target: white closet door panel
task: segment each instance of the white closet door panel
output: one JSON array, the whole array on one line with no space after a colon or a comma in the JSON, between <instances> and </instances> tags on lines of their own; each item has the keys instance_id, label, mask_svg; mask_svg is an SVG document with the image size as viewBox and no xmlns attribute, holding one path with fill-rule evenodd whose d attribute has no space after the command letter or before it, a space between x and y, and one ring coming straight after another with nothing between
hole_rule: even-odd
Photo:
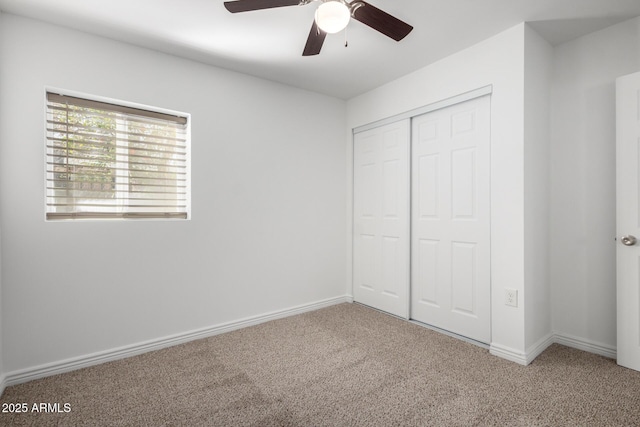
<instances>
[{"instance_id":1,"label":"white closet door panel","mask_svg":"<svg viewBox=\"0 0 640 427\"><path fill-rule=\"evenodd\" d=\"M434 219L438 217L439 213L439 203L440 199L439 188L439 164L440 158L438 154L423 155L418 159L419 164L417 174L418 184L421 189L418 200L413 202L418 204L418 214L420 218L427 219Z\"/></svg>"},{"instance_id":2,"label":"white closet door panel","mask_svg":"<svg viewBox=\"0 0 640 427\"><path fill-rule=\"evenodd\" d=\"M474 148L460 149L452 152L451 156L451 176L452 180L451 191L451 213L453 219L472 219L476 218L476 193L475 189L476 185L475 178L476 161L475 156L476 149Z\"/></svg>"},{"instance_id":3,"label":"white closet door panel","mask_svg":"<svg viewBox=\"0 0 640 427\"><path fill-rule=\"evenodd\" d=\"M359 133L354 136L354 226L353 255L354 259L353 288L354 300L399 316L408 317L409 267L409 120L404 120Z\"/></svg>"},{"instance_id":4,"label":"white closet door panel","mask_svg":"<svg viewBox=\"0 0 640 427\"><path fill-rule=\"evenodd\" d=\"M414 288L414 298L421 303L434 306L439 307L441 303L442 293L439 285L441 282L440 274L441 268L439 252L440 252L440 244L439 240L421 239L414 246L418 252L413 260L417 263L413 279L422 285Z\"/></svg>"},{"instance_id":5,"label":"white closet door panel","mask_svg":"<svg viewBox=\"0 0 640 427\"><path fill-rule=\"evenodd\" d=\"M412 211L411 318L485 343L490 343L490 98L486 96L415 117L412 126Z\"/></svg>"},{"instance_id":6,"label":"white closet door panel","mask_svg":"<svg viewBox=\"0 0 640 427\"><path fill-rule=\"evenodd\" d=\"M360 234L359 251L361 255L358 260L359 264L358 269L360 273L360 277L359 284L360 288L367 292L374 292L377 281L377 271L378 265L374 262L376 258L376 239L374 235L366 234Z\"/></svg>"},{"instance_id":7,"label":"white closet door panel","mask_svg":"<svg viewBox=\"0 0 640 427\"><path fill-rule=\"evenodd\" d=\"M476 297L475 292L477 287L476 278L477 270L476 243L452 242L451 257L451 269L452 275L451 280L452 300L452 311L466 315L475 316L476 312Z\"/></svg>"}]
</instances>

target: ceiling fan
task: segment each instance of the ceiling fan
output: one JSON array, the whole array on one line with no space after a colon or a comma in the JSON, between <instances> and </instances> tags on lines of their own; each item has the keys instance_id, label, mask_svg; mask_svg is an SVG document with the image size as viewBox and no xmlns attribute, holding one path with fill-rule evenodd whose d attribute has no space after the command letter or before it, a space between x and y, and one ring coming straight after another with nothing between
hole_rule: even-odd
<instances>
[{"instance_id":1,"label":"ceiling fan","mask_svg":"<svg viewBox=\"0 0 640 427\"><path fill-rule=\"evenodd\" d=\"M323 3L318 7L302 56L309 56L319 54L327 34L339 32L346 27L351 18L361 22L387 36L397 41L401 40L413 30L412 26L364 1L358 0L319 0ZM236 0L223 2L229 12L234 13L290 6L302 6L318 0Z\"/></svg>"}]
</instances>

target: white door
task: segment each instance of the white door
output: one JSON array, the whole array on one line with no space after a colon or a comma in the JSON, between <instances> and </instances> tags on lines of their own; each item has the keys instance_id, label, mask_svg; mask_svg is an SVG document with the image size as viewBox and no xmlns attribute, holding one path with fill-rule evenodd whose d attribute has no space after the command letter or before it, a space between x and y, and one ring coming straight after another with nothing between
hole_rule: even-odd
<instances>
[{"instance_id":1,"label":"white door","mask_svg":"<svg viewBox=\"0 0 640 427\"><path fill-rule=\"evenodd\" d=\"M617 123L616 167L617 183L616 193L617 199L617 351L617 364L640 371L640 247L634 238L640 238L640 79L640 72L617 79L616 119Z\"/></svg>"},{"instance_id":2,"label":"white door","mask_svg":"<svg viewBox=\"0 0 640 427\"><path fill-rule=\"evenodd\" d=\"M354 134L354 224L353 255L354 259L353 284L353 296L356 301L402 317L408 316L409 261L409 120L405 120Z\"/></svg>"},{"instance_id":3,"label":"white door","mask_svg":"<svg viewBox=\"0 0 640 427\"><path fill-rule=\"evenodd\" d=\"M413 118L412 129L411 297L411 317L416 320L485 343L490 343L490 101L490 96L478 98Z\"/></svg>"}]
</instances>

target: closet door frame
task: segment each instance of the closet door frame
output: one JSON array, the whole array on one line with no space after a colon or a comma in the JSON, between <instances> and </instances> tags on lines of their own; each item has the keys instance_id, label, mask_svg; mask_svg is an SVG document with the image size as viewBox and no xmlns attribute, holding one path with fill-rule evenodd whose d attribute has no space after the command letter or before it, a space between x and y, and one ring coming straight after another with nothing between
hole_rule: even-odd
<instances>
[{"instance_id":1,"label":"closet door frame","mask_svg":"<svg viewBox=\"0 0 640 427\"><path fill-rule=\"evenodd\" d=\"M353 180L355 172L355 135L369 130L408 119L410 121L414 118L425 114L487 95L491 95L493 90L493 85L488 85L466 92L402 113L364 125L352 129L351 154L351 176ZM354 289L356 285L355 262L354 251L356 243L355 200L355 188L352 181L351 208L351 227L350 234L351 238L350 269L351 295L355 296ZM410 309L412 298L410 277L407 282L406 305L406 315L400 316L407 320L411 320L411 309ZM409 237L411 234L411 208L409 208L407 215L407 221L409 224ZM412 138L410 134L409 139L408 161L411 163L411 146ZM407 258L406 263L411 270L411 251L407 251ZM457 334L442 330L446 334L455 336ZM411 179L409 179L409 191L411 191ZM410 196L409 198L409 206L412 202ZM355 297L353 301L359 302ZM467 339L464 337L460 336L461 339ZM409 248L412 243L409 241Z\"/></svg>"},{"instance_id":2,"label":"closet door frame","mask_svg":"<svg viewBox=\"0 0 640 427\"><path fill-rule=\"evenodd\" d=\"M407 119L413 119L413 118L430 112L448 107L487 95L492 94L493 88L492 84L448 98L402 113L366 124L352 129L352 135L371 129L392 123Z\"/></svg>"}]
</instances>

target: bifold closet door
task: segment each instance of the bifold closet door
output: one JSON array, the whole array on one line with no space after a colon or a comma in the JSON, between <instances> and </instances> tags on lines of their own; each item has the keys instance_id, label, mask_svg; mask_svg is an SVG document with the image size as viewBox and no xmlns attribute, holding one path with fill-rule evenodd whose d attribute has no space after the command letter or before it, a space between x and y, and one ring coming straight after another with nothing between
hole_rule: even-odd
<instances>
[{"instance_id":1,"label":"bifold closet door","mask_svg":"<svg viewBox=\"0 0 640 427\"><path fill-rule=\"evenodd\" d=\"M411 289L411 318L484 343L490 343L490 105L490 96L484 96L413 118L412 127Z\"/></svg>"},{"instance_id":2,"label":"bifold closet door","mask_svg":"<svg viewBox=\"0 0 640 427\"><path fill-rule=\"evenodd\" d=\"M353 300L402 317L408 317L409 281L409 119L354 134L354 221L353 256Z\"/></svg>"}]
</instances>

